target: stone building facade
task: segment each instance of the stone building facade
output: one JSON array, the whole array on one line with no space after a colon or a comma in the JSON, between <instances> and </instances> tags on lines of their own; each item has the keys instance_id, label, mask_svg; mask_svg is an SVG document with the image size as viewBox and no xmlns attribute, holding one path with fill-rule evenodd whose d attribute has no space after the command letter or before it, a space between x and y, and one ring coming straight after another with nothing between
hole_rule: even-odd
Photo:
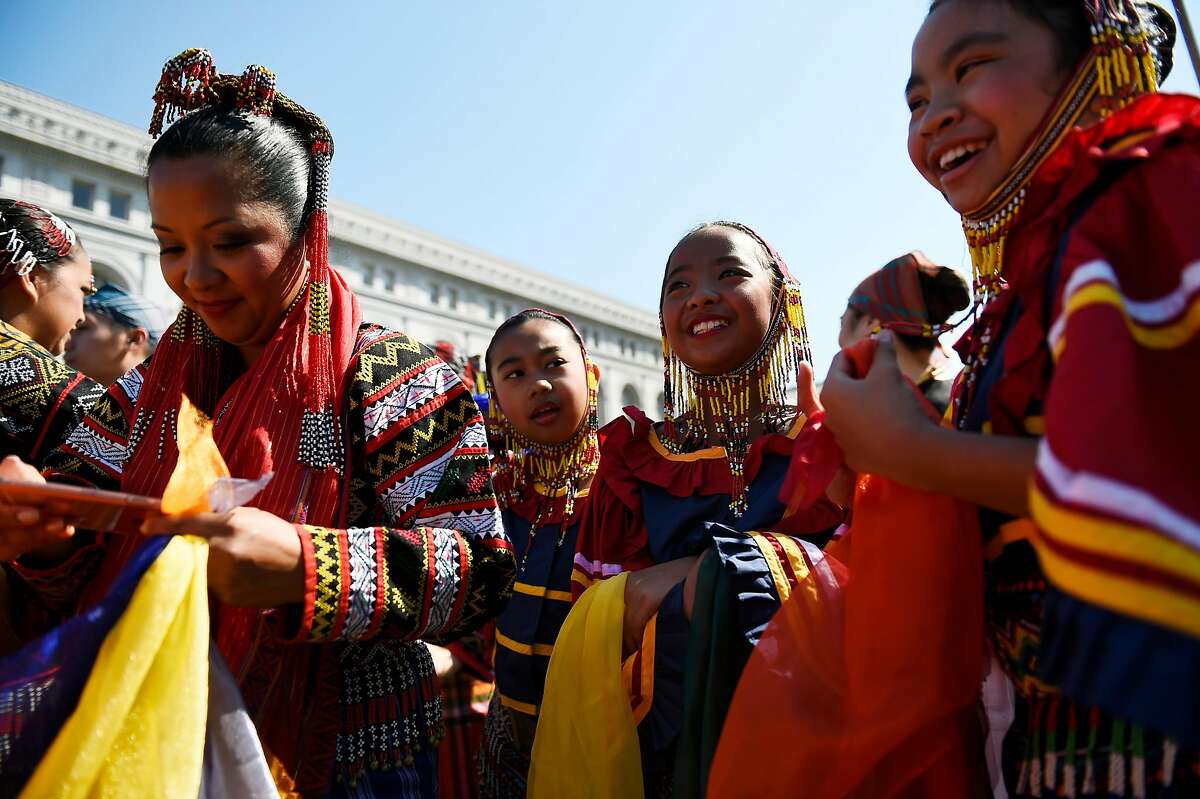
<instances>
[{"instance_id":1,"label":"stone building facade","mask_svg":"<svg viewBox=\"0 0 1200 799\"><path fill-rule=\"evenodd\" d=\"M579 285L435 235L335 198L331 199L331 261L358 294L365 318L402 329L428 343L444 339L466 354L482 353L495 327L510 314L531 304L563 312L577 322L602 373L601 416L608 421L629 403L656 410L662 407L661 349L655 313L591 291ZM151 142L146 133L103 116L0 80L0 196L20 198L46 207L68 220L79 231L92 258L98 284L108 282L142 294L170 309L180 305L159 274L157 244L151 230L144 185L145 157Z\"/></svg>"}]
</instances>

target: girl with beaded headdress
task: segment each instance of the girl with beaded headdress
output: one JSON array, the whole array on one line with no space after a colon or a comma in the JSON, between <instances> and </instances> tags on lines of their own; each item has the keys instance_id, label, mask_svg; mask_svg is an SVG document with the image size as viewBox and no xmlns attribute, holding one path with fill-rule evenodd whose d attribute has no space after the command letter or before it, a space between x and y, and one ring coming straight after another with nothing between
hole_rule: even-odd
<instances>
[{"instance_id":1,"label":"girl with beaded headdress","mask_svg":"<svg viewBox=\"0 0 1200 799\"><path fill-rule=\"evenodd\" d=\"M91 262L73 228L54 213L25 202L0 197L0 374L0 456L14 455L35 462L63 441L102 393L102 387L62 364L57 357L62 354L72 329L83 319L84 298L93 291Z\"/></svg>"},{"instance_id":2,"label":"girl with beaded headdress","mask_svg":"<svg viewBox=\"0 0 1200 799\"><path fill-rule=\"evenodd\" d=\"M532 307L515 314L497 328L483 358L488 389L488 411L494 461L493 481L504 522L519 562L513 597L496 621L495 675L496 691L488 716L480 764L481 795L492 797L525 797L529 762L550 655L561 627L571 607L571 574L580 522L589 498L589 489L600 461L598 430L599 367L590 359L584 340L567 316Z\"/></svg>"},{"instance_id":3,"label":"girl with beaded headdress","mask_svg":"<svg viewBox=\"0 0 1200 799\"><path fill-rule=\"evenodd\" d=\"M1155 92L1170 66L1175 27L1166 12L1150 3L1121 0L936 0L917 35L908 87L910 156L918 170L961 215L975 273L975 322L958 346L965 365L951 400L952 427L935 426L921 414L896 369L894 345L883 339L866 377L857 377L845 357L836 361L822 392L828 423L852 468L975 504L982 529L987 629L991 652L1016 686L1015 720L1003 745L1002 771L1010 796L1180 796L1200 793L1200 491L1193 442L1200 438L1193 399L1200 360L1200 233L1195 210L1200 194L1200 100Z\"/></svg>"},{"instance_id":4,"label":"girl with beaded headdress","mask_svg":"<svg viewBox=\"0 0 1200 799\"><path fill-rule=\"evenodd\" d=\"M842 511L824 498L805 510L791 514L779 494L794 455L806 451L803 434L812 387L807 334L799 288L782 259L755 231L737 222L718 221L695 228L678 243L668 257L660 301L665 377L665 420L657 424L635 407L602 430L602 461L580 532L574 576L577 591L625 572L623 635L624 671L641 748L641 775L650 796L671 785L681 796L701 786L737 676L757 638L799 575L822 558L820 548L842 519Z\"/></svg>"},{"instance_id":5,"label":"girl with beaded headdress","mask_svg":"<svg viewBox=\"0 0 1200 799\"><path fill-rule=\"evenodd\" d=\"M437 796L435 746L442 736L442 713L430 654L422 641L452 639L479 627L500 609L512 582L513 559L490 487L485 425L472 397L446 363L406 334L362 321L356 298L328 262L327 194L333 138L319 117L277 91L272 72L252 66L242 75L218 74L207 51L192 48L167 62L157 90L148 173L149 203L165 278L184 306L149 360L114 384L68 441L44 460L46 478L159 497L178 457L176 414L184 397L214 420L214 439L233 476L266 483L249 505L224 514L147 521L146 534L198 534L208 539L208 577L217 647L234 675L281 791L307 796ZM94 604L143 544L134 536L106 536L68 530L30 542L12 568L49 603L78 612ZM29 509L13 509L0 529L0 541L27 541ZM38 481L36 470L7 461L4 476ZM23 777L5 773L6 785Z\"/></svg>"},{"instance_id":6,"label":"girl with beaded headdress","mask_svg":"<svg viewBox=\"0 0 1200 799\"><path fill-rule=\"evenodd\" d=\"M103 387L59 360L74 325L83 319L84 298L93 291L91 262L73 227L49 210L18 200L0 197L0 458L11 456L37 463L45 454L63 442L103 393ZM15 649L20 640L46 624L45 613L18 581L10 581L6 570L0 570L0 653Z\"/></svg>"}]
</instances>

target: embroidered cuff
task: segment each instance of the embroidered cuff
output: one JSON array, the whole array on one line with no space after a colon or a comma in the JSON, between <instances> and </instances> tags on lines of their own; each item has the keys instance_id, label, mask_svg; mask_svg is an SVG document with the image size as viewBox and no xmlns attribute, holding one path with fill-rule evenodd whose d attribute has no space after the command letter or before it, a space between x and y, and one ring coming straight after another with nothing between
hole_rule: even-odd
<instances>
[{"instance_id":1,"label":"embroidered cuff","mask_svg":"<svg viewBox=\"0 0 1200 799\"><path fill-rule=\"evenodd\" d=\"M296 638L300 641L321 642L341 639L355 640L375 634L381 625L386 594L384 589L385 571L380 562L382 528L355 528L339 530L307 525L297 525L304 550L306 585L303 615Z\"/></svg>"}]
</instances>

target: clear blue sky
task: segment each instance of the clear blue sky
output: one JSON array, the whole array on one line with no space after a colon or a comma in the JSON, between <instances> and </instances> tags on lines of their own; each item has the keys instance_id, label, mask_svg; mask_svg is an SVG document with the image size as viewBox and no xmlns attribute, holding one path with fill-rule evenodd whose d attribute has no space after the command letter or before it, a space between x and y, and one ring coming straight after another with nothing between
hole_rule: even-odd
<instances>
[{"instance_id":1,"label":"clear blue sky","mask_svg":"<svg viewBox=\"0 0 1200 799\"><path fill-rule=\"evenodd\" d=\"M33 2L4 4L0 77L144 128L151 113L151 95L164 60L187 46L209 47L223 72L259 62L277 71L281 89L324 117L335 135L334 195L653 310L666 255L680 235L697 222L721 216L756 226L782 253L803 285L819 375L835 352L837 323L848 293L863 275L913 247L950 266L970 267L956 216L910 166L905 149L907 114L902 95L912 37L928 6L927 0L858 0L820 3L794 0L543 2L271 2L115 0L111 2ZM1181 41L1166 89L1195 93L1197 88Z\"/></svg>"}]
</instances>

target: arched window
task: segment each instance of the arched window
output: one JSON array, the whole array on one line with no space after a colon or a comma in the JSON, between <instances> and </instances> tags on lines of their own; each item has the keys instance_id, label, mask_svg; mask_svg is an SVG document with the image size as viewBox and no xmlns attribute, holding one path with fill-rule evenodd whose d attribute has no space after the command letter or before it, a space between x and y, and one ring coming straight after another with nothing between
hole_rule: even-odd
<instances>
[{"instance_id":1,"label":"arched window","mask_svg":"<svg viewBox=\"0 0 1200 799\"><path fill-rule=\"evenodd\" d=\"M663 392L659 392L657 395L657 407L660 414L665 417L665 397Z\"/></svg>"},{"instance_id":2,"label":"arched window","mask_svg":"<svg viewBox=\"0 0 1200 799\"><path fill-rule=\"evenodd\" d=\"M622 391L622 408L631 405L640 407L640 399L636 390L632 384L626 384Z\"/></svg>"},{"instance_id":3,"label":"arched window","mask_svg":"<svg viewBox=\"0 0 1200 799\"><path fill-rule=\"evenodd\" d=\"M99 287L105 285L112 285L127 291L132 289L118 270L100 261L92 260L92 266L95 286Z\"/></svg>"}]
</instances>

